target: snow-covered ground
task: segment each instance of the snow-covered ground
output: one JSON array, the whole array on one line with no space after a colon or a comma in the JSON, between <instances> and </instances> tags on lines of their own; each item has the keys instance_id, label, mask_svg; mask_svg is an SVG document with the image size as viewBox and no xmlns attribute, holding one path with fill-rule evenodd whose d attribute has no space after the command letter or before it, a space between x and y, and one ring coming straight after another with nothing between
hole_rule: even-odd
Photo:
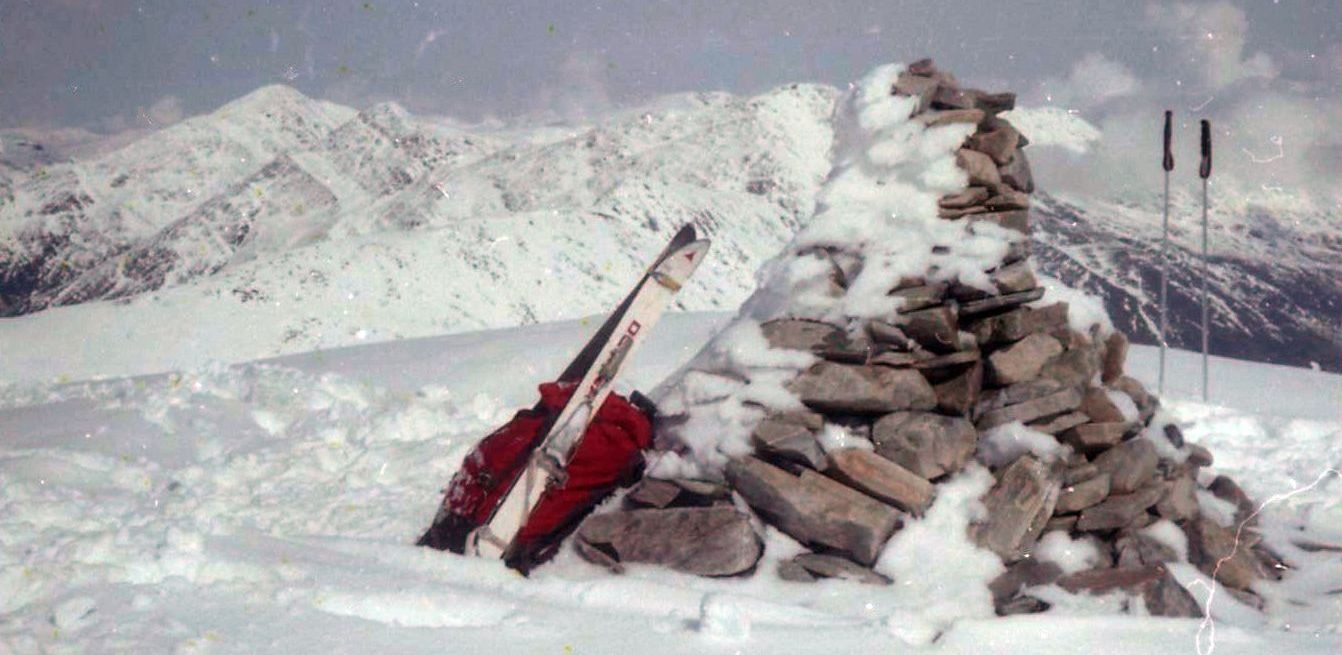
<instances>
[{"instance_id":1,"label":"snow-covered ground","mask_svg":"<svg viewBox=\"0 0 1342 655\"><path fill-rule=\"evenodd\" d=\"M0 653L117 652L241 653L488 652L620 653L797 652L1062 653L1342 653L1342 553L1307 552L1289 545L1292 537L1342 543L1342 482L1334 471L1342 467L1342 375L1213 358L1211 404L1198 401L1198 356L1175 351L1166 405L1191 439L1212 448L1218 471L1232 475L1256 498L1273 500L1262 511L1268 536L1297 568L1263 592L1269 603L1265 616L1242 610L1224 592L1211 597L1212 621L1117 616L1114 601L1076 598L1038 617L960 619L941 632L936 618L971 590L960 585L955 557L906 563L908 574L886 589L833 581L809 585L781 582L772 574L776 560L789 554L788 541L771 532L765 560L749 579L710 580L639 566L617 577L565 553L527 580L495 563L412 547L432 516L442 487L473 442L534 398L534 384L559 370L595 325L591 319L310 352L278 359L143 377L120 377L138 369L108 367L102 382L0 387ZM625 388L648 388L674 371L730 318L726 313L670 314L624 379ZM1155 386L1155 351L1135 346L1130 367L1148 386Z\"/></svg>"}]
</instances>

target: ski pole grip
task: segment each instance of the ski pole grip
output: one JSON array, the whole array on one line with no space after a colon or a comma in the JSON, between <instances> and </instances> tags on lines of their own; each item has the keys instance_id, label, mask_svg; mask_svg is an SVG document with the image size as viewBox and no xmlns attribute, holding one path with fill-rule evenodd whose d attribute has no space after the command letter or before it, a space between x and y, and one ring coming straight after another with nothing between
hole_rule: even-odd
<instances>
[{"instance_id":1,"label":"ski pole grip","mask_svg":"<svg viewBox=\"0 0 1342 655\"><path fill-rule=\"evenodd\" d=\"M1172 142L1172 110L1166 110L1164 114L1165 120L1164 125L1163 140L1164 146L1162 167L1167 172L1172 171L1174 167L1174 161L1171 148Z\"/></svg>"},{"instance_id":2,"label":"ski pole grip","mask_svg":"<svg viewBox=\"0 0 1342 655\"><path fill-rule=\"evenodd\" d=\"M1212 165L1212 147L1210 121L1203 118L1201 122L1201 160L1199 174L1201 178L1206 179L1210 176Z\"/></svg>"}]
</instances>

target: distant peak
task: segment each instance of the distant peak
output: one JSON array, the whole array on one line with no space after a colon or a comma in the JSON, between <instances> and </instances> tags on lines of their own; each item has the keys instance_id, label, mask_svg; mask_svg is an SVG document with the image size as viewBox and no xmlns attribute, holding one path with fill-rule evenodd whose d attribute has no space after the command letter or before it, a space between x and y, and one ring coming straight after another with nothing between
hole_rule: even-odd
<instances>
[{"instance_id":1,"label":"distant peak","mask_svg":"<svg viewBox=\"0 0 1342 655\"><path fill-rule=\"evenodd\" d=\"M385 101L374 104L362 112L366 116L386 117L400 119L404 119L410 116L410 113L401 105L395 101Z\"/></svg>"},{"instance_id":2,"label":"distant peak","mask_svg":"<svg viewBox=\"0 0 1342 655\"><path fill-rule=\"evenodd\" d=\"M219 111L263 111L268 108L274 107L313 104L313 100L292 87L282 84L273 84L260 87L245 95L221 107Z\"/></svg>"}]
</instances>

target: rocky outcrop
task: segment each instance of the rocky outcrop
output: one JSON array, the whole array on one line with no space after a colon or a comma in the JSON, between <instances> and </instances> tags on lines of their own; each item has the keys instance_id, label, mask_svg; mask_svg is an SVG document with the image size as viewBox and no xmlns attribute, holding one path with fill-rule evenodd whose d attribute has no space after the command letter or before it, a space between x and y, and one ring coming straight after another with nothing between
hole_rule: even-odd
<instances>
[{"instance_id":1,"label":"rocky outcrop","mask_svg":"<svg viewBox=\"0 0 1342 655\"><path fill-rule=\"evenodd\" d=\"M1151 614L1200 617L1201 610L1165 566L1179 555L1144 530L1159 520L1171 521L1188 535L1189 561L1238 594L1251 594L1255 582L1271 577L1271 556L1252 538L1235 539L1236 530L1249 530L1252 502L1229 478L1197 474L1212 461L1208 452L1184 441L1177 427L1156 421L1160 401L1124 371L1128 342L1122 335L1071 319L1067 303L1047 300L1029 260L1029 240L1007 235L1006 255L972 283L905 276L887 290L895 308L884 316L849 316L843 321L785 318L763 322L761 330L772 349L801 351L817 357L784 385L806 409L766 412L749 437L753 455L734 456L724 469L728 488L759 517L812 551L782 563L777 573L791 581L837 578L882 584L880 574L871 570L890 536L934 506L939 486L971 466L986 466L995 477L965 538L1000 557L1008 571L991 586L999 615L1043 611L1049 604L1029 594L1030 587L1054 583L1074 593L1121 593L1140 597ZM956 221L970 229L984 219L1028 235L1032 184L1021 135L998 114L1013 103L1012 96L965 89L926 60L910 66L892 82L892 93L918 98L914 118L928 126L973 125L954 158L968 185L941 197L931 222ZM1092 568L1064 576L1057 566L1039 561L1038 543L1051 530L1091 544L1099 557ZM832 273L822 283L841 291L864 265L860 255L837 250L818 252ZM1205 490L1238 508L1235 527L1220 524L1202 510L1198 491ZM1030 452L990 456L1001 434L1032 432ZM847 435L838 443L825 437L831 430ZM680 494L669 486L658 497Z\"/></svg>"}]
</instances>

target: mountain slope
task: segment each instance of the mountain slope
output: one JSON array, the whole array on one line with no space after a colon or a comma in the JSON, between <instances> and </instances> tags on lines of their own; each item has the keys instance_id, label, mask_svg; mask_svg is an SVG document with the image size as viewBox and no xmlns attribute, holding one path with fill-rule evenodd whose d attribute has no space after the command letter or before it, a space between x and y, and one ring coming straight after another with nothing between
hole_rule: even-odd
<instances>
[{"instance_id":1,"label":"mountain slope","mask_svg":"<svg viewBox=\"0 0 1342 655\"><path fill-rule=\"evenodd\" d=\"M1342 370L1342 282L1342 244L1329 229L1287 228L1283 220L1262 209L1249 208L1238 213L1213 212L1210 257L1206 268L1211 306L1211 352L1244 359L1302 366L1319 365L1329 370ZM1070 285L1102 297L1117 327L1139 343L1158 344L1161 256L1159 214L1150 209L1040 194L1032 214L1035 220L1035 249L1039 267ZM1172 233L1169 260L1170 345L1195 351L1201 348L1201 315L1200 292L1203 279L1197 206L1183 198L1172 206Z\"/></svg>"}]
</instances>

